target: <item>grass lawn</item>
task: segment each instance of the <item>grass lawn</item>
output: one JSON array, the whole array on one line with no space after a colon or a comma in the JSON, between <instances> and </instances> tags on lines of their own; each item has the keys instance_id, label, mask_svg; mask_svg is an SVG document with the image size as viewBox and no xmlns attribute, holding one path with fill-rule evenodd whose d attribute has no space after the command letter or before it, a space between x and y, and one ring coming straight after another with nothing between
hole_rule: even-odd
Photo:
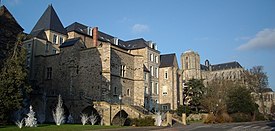
<instances>
[{"instance_id":1,"label":"grass lawn","mask_svg":"<svg viewBox=\"0 0 275 131\"><path fill-rule=\"evenodd\" d=\"M29 127L22 127L21 129L14 125L6 126L0 126L0 130L3 131L16 131L33 130L52 131L77 131L90 130L103 129L107 129L120 128L120 126L107 126L91 125L74 124L64 124L59 126L51 124L41 124L36 127L31 128Z\"/></svg>"}]
</instances>

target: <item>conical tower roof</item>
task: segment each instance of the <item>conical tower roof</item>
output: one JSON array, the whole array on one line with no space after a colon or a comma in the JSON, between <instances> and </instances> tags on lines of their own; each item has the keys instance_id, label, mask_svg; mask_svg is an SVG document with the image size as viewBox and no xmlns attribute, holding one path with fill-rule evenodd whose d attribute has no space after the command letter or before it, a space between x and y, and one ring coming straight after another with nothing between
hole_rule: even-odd
<instances>
[{"instance_id":1,"label":"conical tower roof","mask_svg":"<svg viewBox=\"0 0 275 131\"><path fill-rule=\"evenodd\" d=\"M38 21L34 27L31 32L31 34L37 31L42 30L51 30L62 34L67 35L67 33L59 18L57 14L52 6L53 5L49 5L48 7Z\"/></svg>"}]
</instances>

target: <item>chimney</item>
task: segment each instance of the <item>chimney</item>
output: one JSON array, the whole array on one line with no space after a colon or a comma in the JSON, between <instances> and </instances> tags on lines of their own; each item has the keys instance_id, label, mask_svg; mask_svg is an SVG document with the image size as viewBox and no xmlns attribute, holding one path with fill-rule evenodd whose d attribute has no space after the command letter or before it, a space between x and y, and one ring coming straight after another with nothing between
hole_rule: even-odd
<instances>
[{"instance_id":1,"label":"chimney","mask_svg":"<svg viewBox=\"0 0 275 131\"><path fill-rule=\"evenodd\" d=\"M97 44L98 38L98 27L94 27L92 30L93 42L94 47L95 47L99 44Z\"/></svg>"}]
</instances>

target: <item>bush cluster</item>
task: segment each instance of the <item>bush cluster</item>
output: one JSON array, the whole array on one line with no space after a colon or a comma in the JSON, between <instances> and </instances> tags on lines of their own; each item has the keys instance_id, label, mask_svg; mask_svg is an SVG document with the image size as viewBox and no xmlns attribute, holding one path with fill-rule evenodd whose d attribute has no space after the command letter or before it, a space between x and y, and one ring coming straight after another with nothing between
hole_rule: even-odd
<instances>
[{"instance_id":1,"label":"bush cluster","mask_svg":"<svg viewBox=\"0 0 275 131\"><path fill-rule=\"evenodd\" d=\"M130 119L131 123L130 121L131 125L136 126L154 126L154 124L155 120L151 117L144 117L146 118L141 118L137 119L139 118Z\"/></svg>"}]
</instances>

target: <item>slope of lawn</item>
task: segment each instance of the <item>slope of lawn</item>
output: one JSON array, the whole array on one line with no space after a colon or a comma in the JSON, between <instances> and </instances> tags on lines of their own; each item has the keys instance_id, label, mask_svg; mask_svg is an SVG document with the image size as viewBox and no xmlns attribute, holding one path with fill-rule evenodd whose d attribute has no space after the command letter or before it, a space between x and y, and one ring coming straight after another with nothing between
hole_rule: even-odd
<instances>
[{"instance_id":1,"label":"slope of lawn","mask_svg":"<svg viewBox=\"0 0 275 131\"><path fill-rule=\"evenodd\" d=\"M77 131L90 130L101 129L105 129L120 128L120 126L108 126L90 125L72 124L64 124L59 126L51 124L41 124L36 127L31 127L33 128L27 127L22 127L21 129L14 125L6 126L0 126L0 130L3 131L24 131L26 130L31 131L29 130L38 131L40 130L45 131Z\"/></svg>"}]
</instances>

